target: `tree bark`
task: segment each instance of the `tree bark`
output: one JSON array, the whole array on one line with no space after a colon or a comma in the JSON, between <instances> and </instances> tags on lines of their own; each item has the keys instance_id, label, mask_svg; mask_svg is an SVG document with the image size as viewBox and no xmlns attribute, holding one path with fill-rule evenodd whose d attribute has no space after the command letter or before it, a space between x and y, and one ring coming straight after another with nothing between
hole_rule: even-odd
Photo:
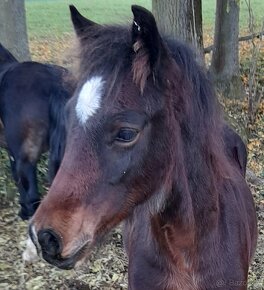
<instances>
[{"instance_id":1,"label":"tree bark","mask_svg":"<svg viewBox=\"0 0 264 290\"><path fill-rule=\"evenodd\" d=\"M24 0L0 0L0 42L20 61L30 60L30 54L28 44L26 22L25 5Z\"/></svg>"},{"instance_id":2,"label":"tree bark","mask_svg":"<svg viewBox=\"0 0 264 290\"><path fill-rule=\"evenodd\" d=\"M203 53L203 42L202 19L202 11L201 0L168 0L164 1L156 0L152 0L152 10L157 22L160 31L166 35L174 38L179 39L192 44L196 47Z\"/></svg>"},{"instance_id":3,"label":"tree bark","mask_svg":"<svg viewBox=\"0 0 264 290\"><path fill-rule=\"evenodd\" d=\"M239 0L217 0L214 43L212 59L210 70L213 79L219 92L225 97L230 98L242 98L244 94L240 77L239 66L239 26Z\"/></svg>"}]
</instances>

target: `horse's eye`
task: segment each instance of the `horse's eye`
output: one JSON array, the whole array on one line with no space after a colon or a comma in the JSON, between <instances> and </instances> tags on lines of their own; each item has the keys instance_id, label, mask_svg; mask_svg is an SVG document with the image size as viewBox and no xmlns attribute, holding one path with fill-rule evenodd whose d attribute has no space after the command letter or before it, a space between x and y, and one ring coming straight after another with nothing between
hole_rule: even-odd
<instances>
[{"instance_id":1,"label":"horse's eye","mask_svg":"<svg viewBox=\"0 0 264 290\"><path fill-rule=\"evenodd\" d=\"M137 130L129 128L121 128L115 138L116 141L120 142L129 143L135 140L138 135L139 132Z\"/></svg>"}]
</instances>

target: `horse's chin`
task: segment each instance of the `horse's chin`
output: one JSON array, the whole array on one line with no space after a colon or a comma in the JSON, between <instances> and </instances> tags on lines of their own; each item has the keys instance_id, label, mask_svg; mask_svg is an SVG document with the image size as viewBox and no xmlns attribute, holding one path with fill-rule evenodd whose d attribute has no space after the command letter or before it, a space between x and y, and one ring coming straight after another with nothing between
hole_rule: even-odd
<instances>
[{"instance_id":1,"label":"horse's chin","mask_svg":"<svg viewBox=\"0 0 264 290\"><path fill-rule=\"evenodd\" d=\"M74 251L74 253L65 257L58 255L58 256L54 258L49 256L44 253L46 252L42 252L42 258L50 264L64 270L69 270L79 268L89 257L92 247L90 243L87 243L81 248L77 251Z\"/></svg>"},{"instance_id":2,"label":"horse's chin","mask_svg":"<svg viewBox=\"0 0 264 290\"><path fill-rule=\"evenodd\" d=\"M47 256L46 258L44 254L43 257L43 259L50 264L64 270L70 270L74 268L76 263L77 262L70 258L63 259L61 258L54 259Z\"/></svg>"}]
</instances>

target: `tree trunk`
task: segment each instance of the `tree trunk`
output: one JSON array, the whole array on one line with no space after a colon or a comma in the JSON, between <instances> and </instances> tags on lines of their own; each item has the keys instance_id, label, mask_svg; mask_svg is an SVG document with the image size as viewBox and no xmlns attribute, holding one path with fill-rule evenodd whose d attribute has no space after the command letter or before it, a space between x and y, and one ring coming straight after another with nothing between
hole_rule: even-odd
<instances>
[{"instance_id":1,"label":"tree trunk","mask_svg":"<svg viewBox=\"0 0 264 290\"><path fill-rule=\"evenodd\" d=\"M191 43L196 47L203 53L203 42L202 19L202 11L201 0L168 0L164 1L156 0L152 0L152 9L158 24L160 31L166 35L170 36L174 38L180 39L186 42Z\"/></svg>"},{"instance_id":2,"label":"tree trunk","mask_svg":"<svg viewBox=\"0 0 264 290\"><path fill-rule=\"evenodd\" d=\"M20 61L30 60L30 54L28 46L27 30L26 25L25 5L24 0L0 0L0 42Z\"/></svg>"},{"instance_id":3,"label":"tree trunk","mask_svg":"<svg viewBox=\"0 0 264 290\"><path fill-rule=\"evenodd\" d=\"M217 88L224 97L231 98L242 98L244 94L239 69L239 41L238 43L239 35L239 0L217 0L216 11L214 46L210 71Z\"/></svg>"}]
</instances>

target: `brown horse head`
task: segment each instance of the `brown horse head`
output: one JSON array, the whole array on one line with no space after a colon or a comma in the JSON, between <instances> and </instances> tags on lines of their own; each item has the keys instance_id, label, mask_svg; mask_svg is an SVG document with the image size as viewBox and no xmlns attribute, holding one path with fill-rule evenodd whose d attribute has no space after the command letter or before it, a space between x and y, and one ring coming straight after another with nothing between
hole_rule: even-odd
<instances>
[{"instance_id":1,"label":"brown horse head","mask_svg":"<svg viewBox=\"0 0 264 290\"><path fill-rule=\"evenodd\" d=\"M89 250L96 240L131 214L136 206L151 198L154 194L162 193L161 197L154 197L152 202L154 213L162 209L165 197L172 185L172 173L175 168L176 151L173 144L177 144L177 127L174 131L173 122L175 118L173 102L180 102L180 100L172 100L168 94L168 86L180 86L180 73L176 64L169 54L158 32L153 16L148 11L133 6L134 20L131 30L117 27L102 27L82 18L75 9L71 7L73 23L81 42L90 39L81 52L86 58L80 70L86 70L85 75L80 79L78 87L73 98L68 105L68 137L65 154L62 165L48 193L35 216L32 224L42 248L44 258L62 267L70 261L72 265ZM170 84L171 77L179 79L177 84Z\"/></svg>"}]
</instances>

